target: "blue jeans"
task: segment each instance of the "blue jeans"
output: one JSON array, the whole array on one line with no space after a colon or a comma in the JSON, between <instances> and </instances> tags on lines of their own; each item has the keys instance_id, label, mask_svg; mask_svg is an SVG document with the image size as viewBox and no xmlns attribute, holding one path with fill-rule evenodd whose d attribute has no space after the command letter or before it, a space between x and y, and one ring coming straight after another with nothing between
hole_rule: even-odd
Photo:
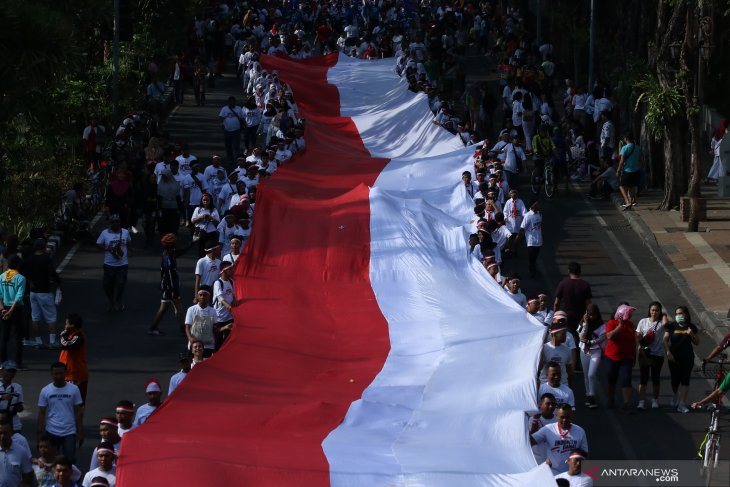
<instances>
[{"instance_id":1,"label":"blue jeans","mask_svg":"<svg viewBox=\"0 0 730 487\"><path fill-rule=\"evenodd\" d=\"M234 166L237 158L241 152L241 129L234 131L224 131L224 138L227 155L230 165Z\"/></svg>"},{"instance_id":2,"label":"blue jeans","mask_svg":"<svg viewBox=\"0 0 730 487\"><path fill-rule=\"evenodd\" d=\"M51 444L55 446L59 453L67 457L72 463L76 463L76 436L75 434L64 436L60 436L54 435L46 431L50 438Z\"/></svg>"}]
</instances>

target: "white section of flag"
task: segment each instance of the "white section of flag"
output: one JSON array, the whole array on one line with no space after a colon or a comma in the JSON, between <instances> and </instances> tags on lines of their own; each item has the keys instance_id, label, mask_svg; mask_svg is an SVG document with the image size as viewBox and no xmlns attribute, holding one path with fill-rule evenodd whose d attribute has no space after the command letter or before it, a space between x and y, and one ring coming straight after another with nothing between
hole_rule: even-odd
<instances>
[{"instance_id":1,"label":"white section of flag","mask_svg":"<svg viewBox=\"0 0 730 487\"><path fill-rule=\"evenodd\" d=\"M393 71L393 60L362 62L342 56L327 78L339 89L342 115L352 118L372 156L391 158L370 192L371 228L370 278L378 304L388 323L391 349L383 368L359 399L351 406L343 423L328 436L322 445L329 462L333 487L422 486L452 487L554 485L549 468L536 466L529 444L525 411L536 408L535 372L544 331L490 279L480 263L469 256L467 238L473 211L459 178L463 170L470 170L470 149L465 149L458 138L431 123L432 117L424 95L411 93Z\"/></svg>"}]
</instances>

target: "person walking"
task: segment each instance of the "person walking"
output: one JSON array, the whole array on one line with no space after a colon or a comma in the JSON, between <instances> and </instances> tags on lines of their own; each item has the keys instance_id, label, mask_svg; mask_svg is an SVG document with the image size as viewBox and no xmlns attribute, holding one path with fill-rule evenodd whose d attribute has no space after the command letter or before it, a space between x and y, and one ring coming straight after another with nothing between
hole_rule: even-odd
<instances>
[{"instance_id":1,"label":"person walking","mask_svg":"<svg viewBox=\"0 0 730 487\"><path fill-rule=\"evenodd\" d=\"M244 114L241 107L236 105L236 97L230 96L226 105L219 111L219 119L221 120L224 134L224 140L229 164L232 168L236 159L241 154L241 133L243 125Z\"/></svg>"},{"instance_id":2,"label":"person walking","mask_svg":"<svg viewBox=\"0 0 730 487\"><path fill-rule=\"evenodd\" d=\"M678 306L675 311L674 321L666 323L664 330L663 343L670 373L673 396L671 406L676 407L678 412L683 413L689 412L687 405L687 397L692 369L694 362L694 346L699 344L698 329L691 321L689 310L686 306Z\"/></svg>"},{"instance_id":3,"label":"person walking","mask_svg":"<svg viewBox=\"0 0 730 487\"><path fill-rule=\"evenodd\" d=\"M537 274L537 260L539 256L540 250L543 244L542 229L542 215L540 208L539 201L536 199L531 202L530 206L521 223L519 230L519 235L520 239L524 235L527 248L529 271L530 277L534 278Z\"/></svg>"},{"instance_id":4,"label":"person walking","mask_svg":"<svg viewBox=\"0 0 730 487\"><path fill-rule=\"evenodd\" d=\"M109 311L123 311L122 297L126 286L128 270L128 260L130 253L129 245L131 238L129 231L121 227L119 215L113 214L109 217L110 227L102 231L96 243L98 248L104 251L103 279L102 284L109 303Z\"/></svg>"},{"instance_id":5,"label":"person walking","mask_svg":"<svg viewBox=\"0 0 730 487\"><path fill-rule=\"evenodd\" d=\"M208 243L213 240L218 241L217 227L220 222L220 217L218 211L214 207L212 194L207 193L203 193L200 206L195 209L192 214L191 221L194 226L194 237L198 242L198 253L199 257L203 257L206 252L205 248Z\"/></svg>"},{"instance_id":6,"label":"person walking","mask_svg":"<svg viewBox=\"0 0 730 487\"><path fill-rule=\"evenodd\" d=\"M584 379L586 395L585 404L590 408L594 409L598 407L595 397L596 393L596 387L595 382L603 351L603 347L606 339L605 326L599 309L597 305L591 303L586 307L586 311L582 320L577 330L580 342L579 349L579 355L584 375Z\"/></svg>"},{"instance_id":7,"label":"person walking","mask_svg":"<svg viewBox=\"0 0 730 487\"><path fill-rule=\"evenodd\" d=\"M177 257L181 255L185 252L192 246L192 242L186 247L180 250L177 249L177 238L175 234L169 233L161 238L161 243L163 248L162 253L160 269L161 275L160 285L161 297L160 306L152 321L148 331L148 335L158 336L165 334L159 330L159 325L171 305L180 331L184 331L184 317L181 299L179 274L177 266Z\"/></svg>"},{"instance_id":8,"label":"person walking","mask_svg":"<svg viewBox=\"0 0 730 487\"><path fill-rule=\"evenodd\" d=\"M581 278L581 273L582 269L580 264L576 262L571 262L568 266L569 277L561 281L558 285L554 293L555 298L554 303L554 311L562 310L566 312L568 329L577 341L578 337L576 332L578 323L585 312L587 305L591 303L592 295L590 284Z\"/></svg>"},{"instance_id":9,"label":"person walking","mask_svg":"<svg viewBox=\"0 0 730 487\"><path fill-rule=\"evenodd\" d=\"M608 407L613 408L615 403L615 387L619 380L623 399L623 412L630 413L632 392L631 381L632 371L636 356L635 345L635 326L630 319L635 308L622 303L617 309L614 315L614 319L610 320L606 323L606 347L604 355L609 364L607 382Z\"/></svg>"},{"instance_id":10,"label":"person walking","mask_svg":"<svg viewBox=\"0 0 730 487\"><path fill-rule=\"evenodd\" d=\"M650 304L647 317L639 321L636 332L638 344L637 351L640 371L639 402L636 409L644 410L647 385L651 374L652 386L652 394L651 409L659 409L658 401L660 392L661 372L665 357L665 352L662 340L664 333L664 326L666 322L666 317L662 312L662 305L655 301Z\"/></svg>"},{"instance_id":11,"label":"person walking","mask_svg":"<svg viewBox=\"0 0 730 487\"><path fill-rule=\"evenodd\" d=\"M72 463L75 462L77 444L81 447L84 437L82 415L83 402L78 386L65 381L67 371L66 366L63 362L56 362L50 366L52 382L44 387L40 392L38 404L37 437L47 433L55 447L70 459Z\"/></svg>"},{"instance_id":12,"label":"person walking","mask_svg":"<svg viewBox=\"0 0 730 487\"><path fill-rule=\"evenodd\" d=\"M60 333L60 346L61 350L58 361L66 365L66 373L65 380L76 385L79 389L83 401L86 402L89 375L87 361L87 343L86 336L83 329L83 321L81 315L74 313L69 313L66 318L64 330Z\"/></svg>"},{"instance_id":13,"label":"person walking","mask_svg":"<svg viewBox=\"0 0 730 487\"><path fill-rule=\"evenodd\" d=\"M44 321L47 327L49 348L58 348L56 332L57 311L56 307L60 302L60 285L61 279L56 270L52 260L46 251L46 239L38 238L33 243L33 254L27 257L23 263L21 272L26 278L30 293L31 320L30 341L34 346L43 346L43 341L39 334L40 322Z\"/></svg>"}]
</instances>

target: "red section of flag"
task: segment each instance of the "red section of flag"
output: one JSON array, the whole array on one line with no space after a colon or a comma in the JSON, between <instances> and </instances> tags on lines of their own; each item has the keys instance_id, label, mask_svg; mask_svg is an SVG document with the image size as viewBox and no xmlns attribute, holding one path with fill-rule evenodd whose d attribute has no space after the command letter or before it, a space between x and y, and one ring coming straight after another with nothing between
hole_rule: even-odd
<instances>
[{"instance_id":1,"label":"red section of flag","mask_svg":"<svg viewBox=\"0 0 730 487\"><path fill-rule=\"evenodd\" d=\"M266 57L261 61L268 70L278 69L280 77L291 85L301 112L306 119L306 149L262 185L257 195L256 223L244 257L235 270L235 289L245 302L235 312L236 329L223 349L202 366L195 368L167 402L143 426L125 435L117 472L119 486L164 485L329 486L329 467L320 443L343 419L349 407L382 368L389 350L388 328L375 299L369 279L370 239L369 189L388 160L370 158L351 119L340 117L338 89L326 82L327 69L336 63L336 55L299 62Z\"/></svg>"}]
</instances>

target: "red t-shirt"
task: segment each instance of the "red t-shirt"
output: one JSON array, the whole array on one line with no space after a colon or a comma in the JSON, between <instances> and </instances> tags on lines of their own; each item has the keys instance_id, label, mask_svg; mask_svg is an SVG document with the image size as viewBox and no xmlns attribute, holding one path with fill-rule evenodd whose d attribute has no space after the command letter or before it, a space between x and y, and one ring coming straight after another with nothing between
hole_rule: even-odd
<instances>
[{"instance_id":1,"label":"red t-shirt","mask_svg":"<svg viewBox=\"0 0 730 487\"><path fill-rule=\"evenodd\" d=\"M623 325L618 334L611 339L607 339L604 354L607 358L614 360L633 360L635 356L635 326L632 321L625 320ZM617 328L619 324L617 320L609 320L606 324L606 335L609 335L613 330Z\"/></svg>"}]
</instances>

